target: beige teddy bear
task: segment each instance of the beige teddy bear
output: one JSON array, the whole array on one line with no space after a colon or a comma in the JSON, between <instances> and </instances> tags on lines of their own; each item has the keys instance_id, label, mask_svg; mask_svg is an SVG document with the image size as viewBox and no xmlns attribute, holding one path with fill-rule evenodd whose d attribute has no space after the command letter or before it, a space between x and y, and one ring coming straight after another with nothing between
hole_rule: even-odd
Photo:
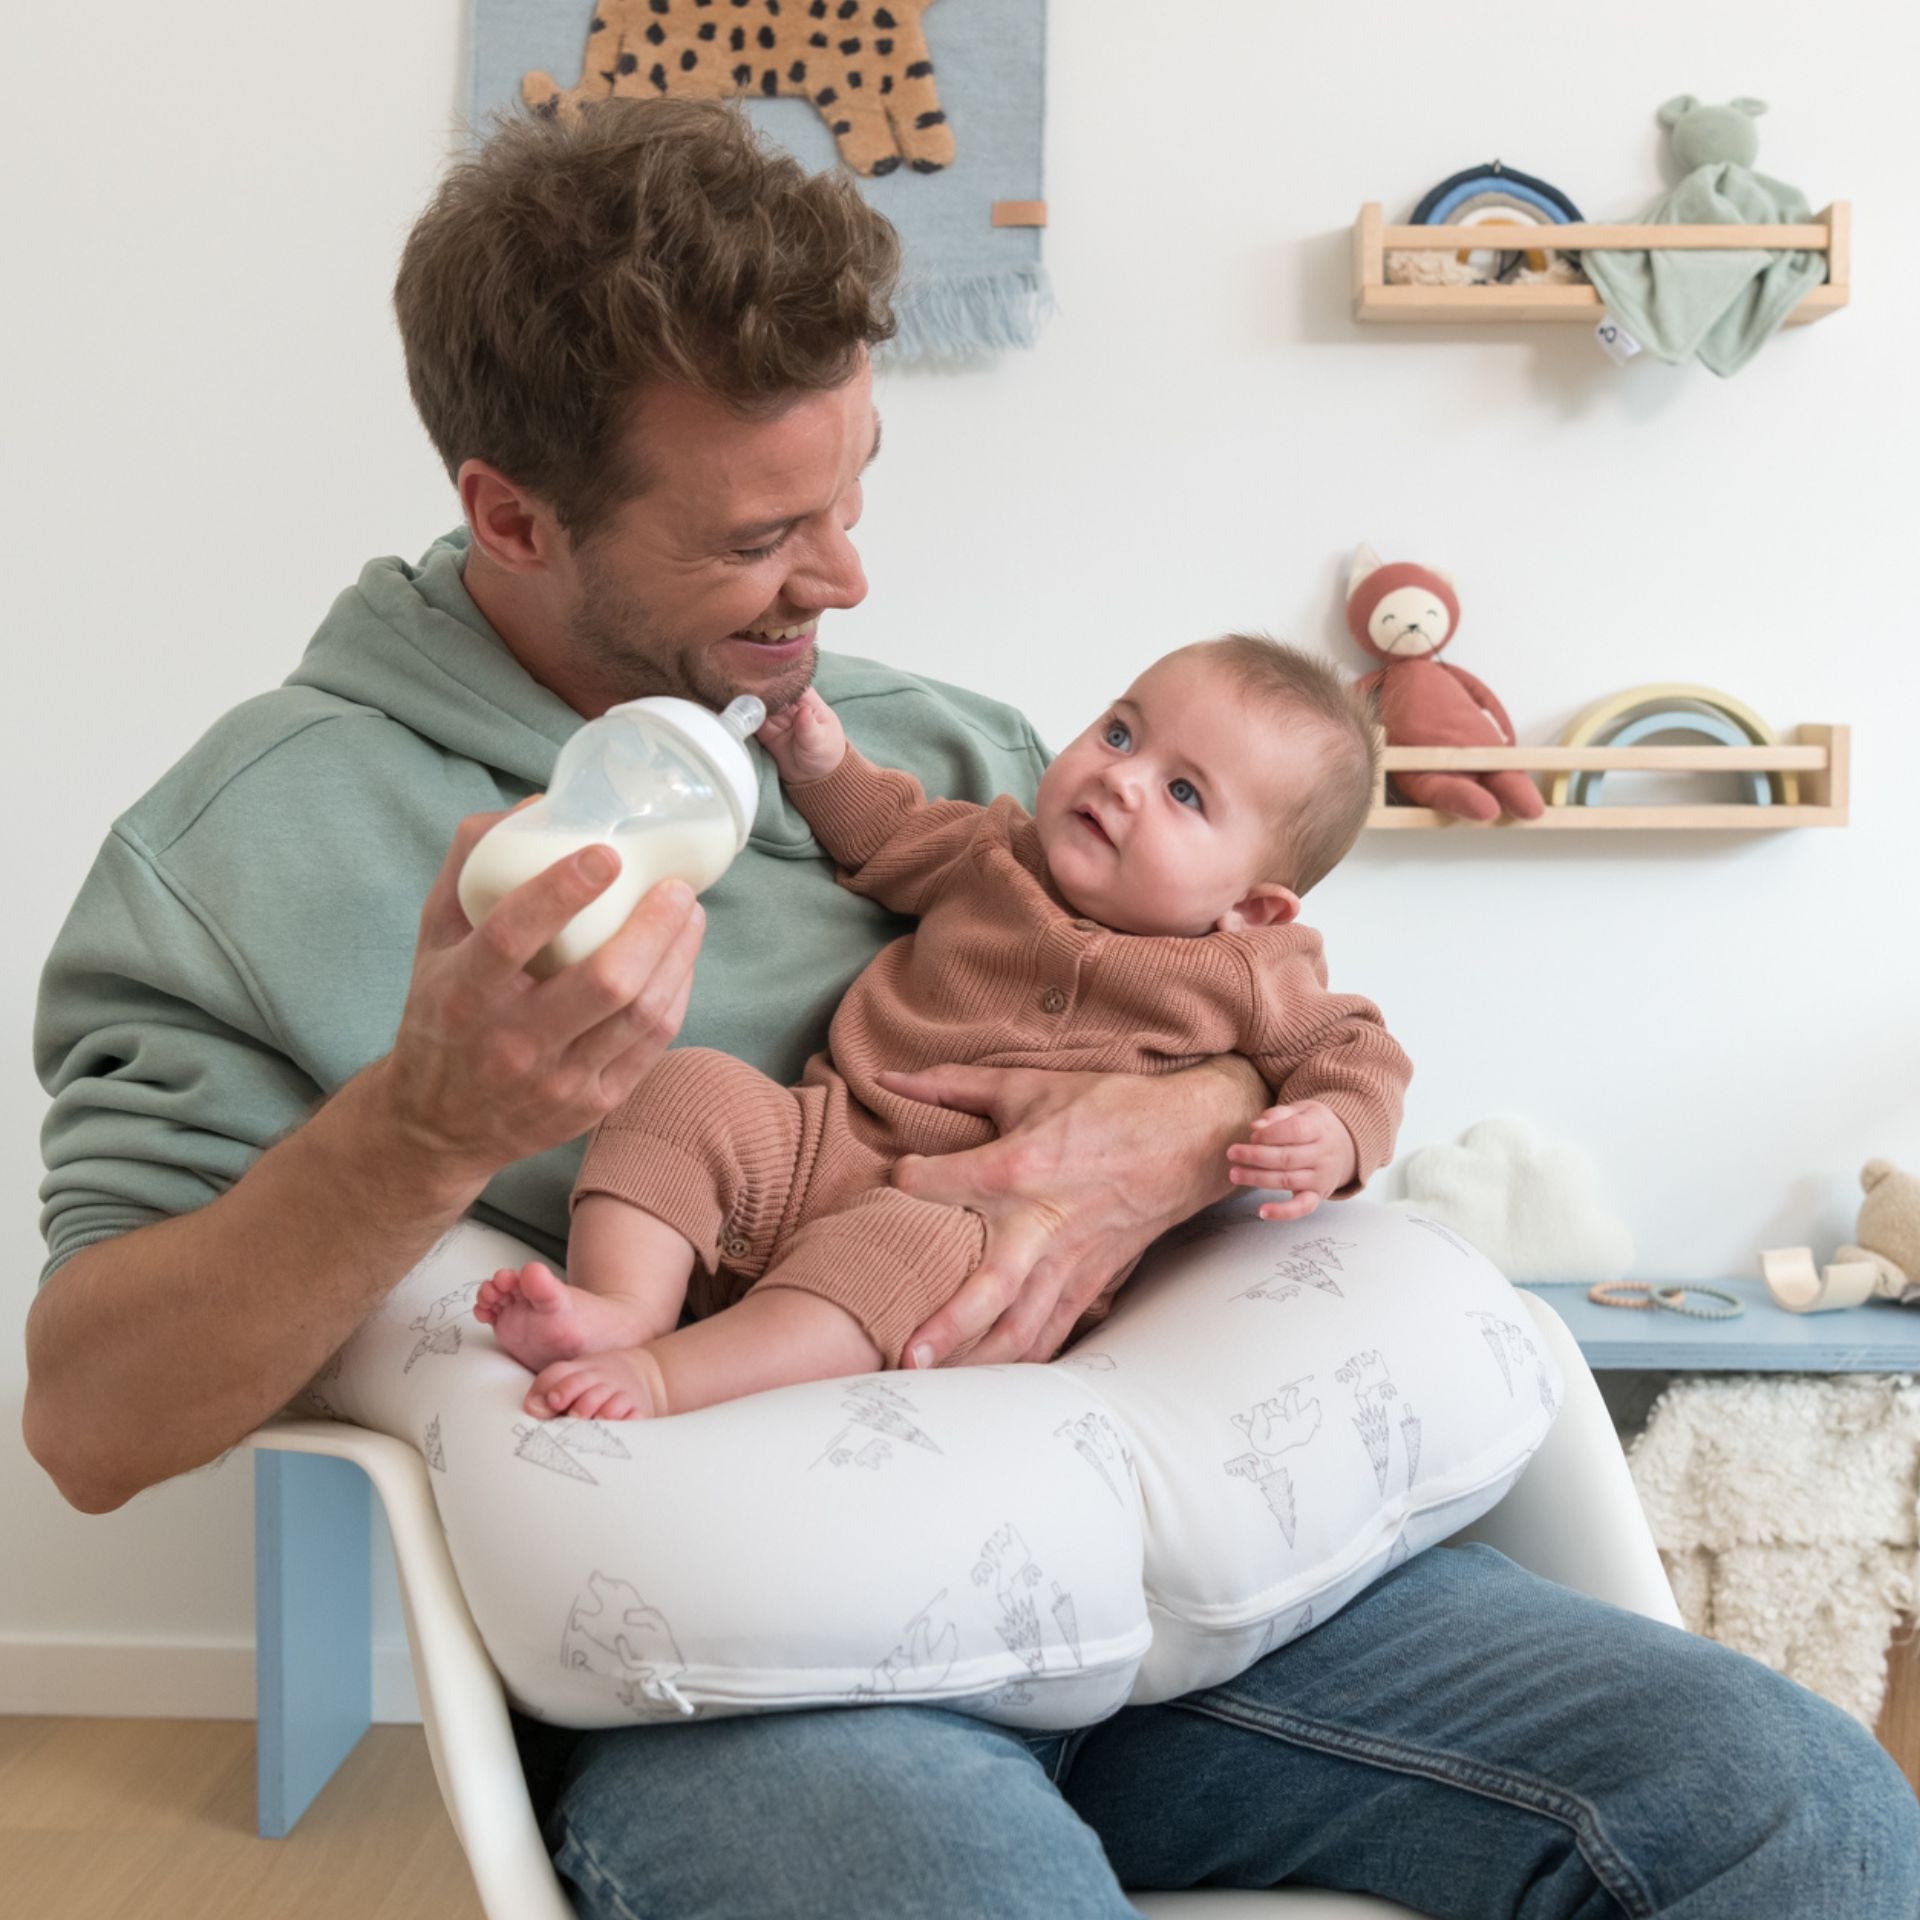
<instances>
[{"instance_id":1,"label":"beige teddy bear","mask_svg":"<svg viewBox=\"0 0 1920 1920\"><path fill-rule=\"evenodd\" d=\"M1866 1163L1859 1178L1865 1195L1856 1224L1857 1243L1838 1248L1832 1265L1816 1274L1810 1248L1765 1251L1760 1258L1767 1284L1777 1304L1794 1311L1815 1311L1854 1305L1875 1297L1902 1303L1920 1303L1920 1177L1902 1171L1880 1157Z\"/></svg>"},{"instance_id":2,"label":"beige teddy bear","mask_svg":"<svg viewBox=\"0 0 1920 1920\"><path fill-rule=\"evenodd\" d=\"M1865 1164L1860 1177L1865 1195L1856 1226L1858 1244L1837 1249L1835 1263L1871 1262L1877 1270L1874 1292L1882 1297L1902 1301L1920 1297L1920 1177L1897 1170L1889 1161L1876 1158Z\"/></svg>"}]
</instances>

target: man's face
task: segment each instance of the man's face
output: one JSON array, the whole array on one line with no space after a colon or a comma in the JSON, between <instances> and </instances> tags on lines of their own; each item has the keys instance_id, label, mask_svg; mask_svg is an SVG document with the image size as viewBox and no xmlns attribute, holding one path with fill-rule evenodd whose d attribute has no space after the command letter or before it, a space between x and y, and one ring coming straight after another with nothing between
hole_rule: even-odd
<instances>
[{"instance_id":1,"label":"man's face","mask_svg":"<svg viewBox=\"0 0 1920 1920\"><path fill-rule=\"evenodd\" d=\"M670 693L719 709L738 693L753 693L773 712L795 701L813 679L817 623L826 610L856 606L866 595L867 583L849 535L862 513L861 474L879 447L869 368L865 365L840 389L801 396L772 418L746 421L711 399L681 389L653 388L641 397L628 428L630 452L649 484L573 552L576 594L567 632L576 667L614 701Z\"/></svg>"}]
</instances>

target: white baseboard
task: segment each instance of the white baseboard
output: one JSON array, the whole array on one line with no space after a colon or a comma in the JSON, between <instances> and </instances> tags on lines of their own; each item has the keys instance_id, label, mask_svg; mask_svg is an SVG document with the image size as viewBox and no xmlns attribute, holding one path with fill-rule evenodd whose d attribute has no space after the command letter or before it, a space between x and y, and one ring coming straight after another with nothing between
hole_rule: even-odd
<instances>
[{"instance_id":1,"label":"white baseboard","mask_svg":"<svg viewBox=\"0 0 1920 1920\"><path fill-rule=\"evenodd\" d=\"M255 1719L255 1653L252 1644L98 1642L34 1636L0 1639L0 1715L220 1719ZM373 1648L372 1717L376 1723L419 1724L421 1717L406 1646L402 1643Z\"/></svg>"}]
</instances>

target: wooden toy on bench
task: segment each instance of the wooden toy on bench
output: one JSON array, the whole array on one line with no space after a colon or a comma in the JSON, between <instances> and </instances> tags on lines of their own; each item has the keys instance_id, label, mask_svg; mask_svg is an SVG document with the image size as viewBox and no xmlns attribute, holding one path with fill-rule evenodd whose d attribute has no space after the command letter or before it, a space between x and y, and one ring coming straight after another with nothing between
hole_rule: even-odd
<instances>
[{"instance_id":1,"label":"wooden toy on bench","mask_svg":"<svg viewBox=\"0 0 1920 1920\"><path fill-rule=\"evenodd\" d=\"M1875 1297L1905 1304L1920 1302L1920 1177L1901 1171L1884 1158L1867 1161L1860 1175L1864 1196L1856 1228L1857 1243L1839 1248L1834 1262L1817 1273L1810 1248L1765 1250L1761 1256L1763 1275L1776 1304L1795 1312L1816 1312L1857 1305Z\"/></svg>"}]
</instances>

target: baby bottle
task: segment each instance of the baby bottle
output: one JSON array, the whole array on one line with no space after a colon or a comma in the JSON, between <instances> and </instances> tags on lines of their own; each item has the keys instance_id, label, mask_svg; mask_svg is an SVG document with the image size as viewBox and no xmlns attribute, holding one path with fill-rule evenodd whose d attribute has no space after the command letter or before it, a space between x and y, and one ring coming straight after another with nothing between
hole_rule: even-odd
<instances>
[{"instance_id":1,"label":"baby bottle","mask_svg":"<svg viewBox=\"0 0 1920 1920\"><path fill-rule=\"evenodd\" d=\"M677 877L698 893L717 880L746 842L757 805L758 777L745 742L764 722L765 710L759 699L742 694L718 715L692 701L656 696L618 705L576 731L558 757L548 792L499 821L476 845L459 874L458 898L470 922L477 925L505 895L555 862L593 843L606 844L621 858L621 872L604 892L573 918L528 966L541 979L592 954L621 926L645 892L660 880Z\"/></svg>"}]
</instances>

